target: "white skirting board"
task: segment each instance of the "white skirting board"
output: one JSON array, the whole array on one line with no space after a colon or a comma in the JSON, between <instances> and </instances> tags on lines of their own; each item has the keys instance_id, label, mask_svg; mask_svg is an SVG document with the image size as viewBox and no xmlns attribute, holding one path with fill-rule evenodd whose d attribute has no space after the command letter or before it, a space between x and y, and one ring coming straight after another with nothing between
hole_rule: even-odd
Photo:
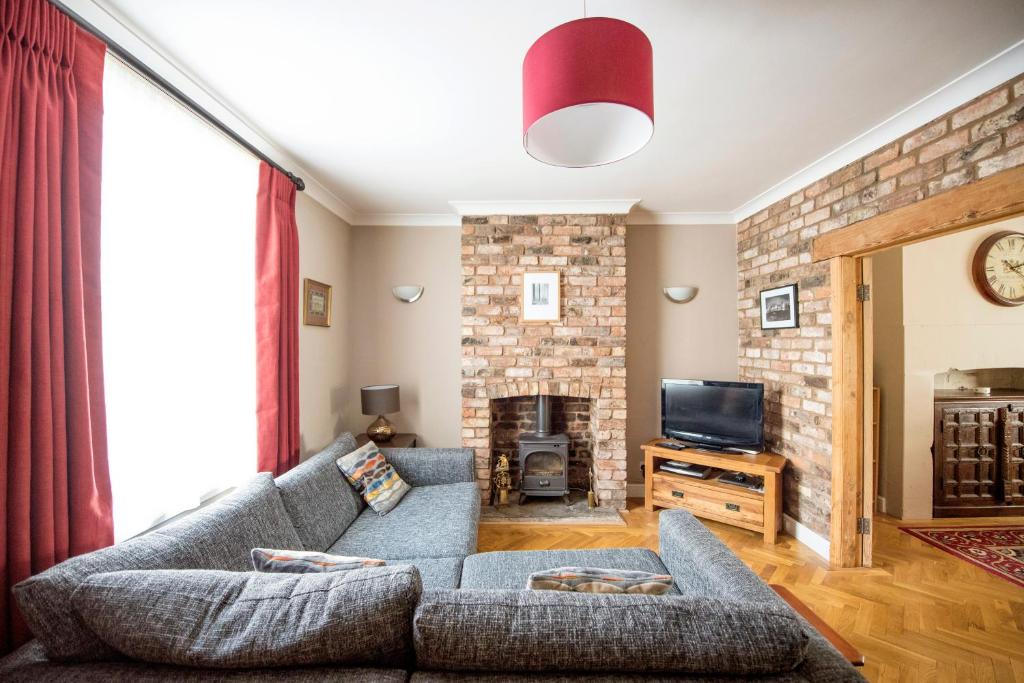
<instances>
[{"instance_id":1,"label":"white skirting board","mask_svg":"<svg viewBox=\"0 0 1024 683\"><path fill-rule=\"evenodd\" d=\"M783 514L783 526L786 532L805 545L825 560L829 561L829 540L794 519L788 515Z\"/></svg>"},{"instance_id":2,"label":"white skirting board","mask_svg":"<svg viewBox=\"0 0 1024 683\"><path fill-rule=\"evenodd\" d=\"M829 557L829 540L813 531L784 513L783 518L783 528L790 535L827 561ZM644 498L644 484L628 483L627 488L627 496L631 498Z\"/></svg>"}]
</instances>

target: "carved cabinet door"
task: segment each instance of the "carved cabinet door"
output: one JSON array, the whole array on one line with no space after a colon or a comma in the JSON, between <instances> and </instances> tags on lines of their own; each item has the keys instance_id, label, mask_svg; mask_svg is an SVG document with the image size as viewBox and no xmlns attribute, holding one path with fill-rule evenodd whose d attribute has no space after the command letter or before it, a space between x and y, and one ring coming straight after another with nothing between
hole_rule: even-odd
<instances>
[{"instance_id":1,"label":"carved cabinet door","mask_svg":"<svg viewBox=\"0 0 1024 683\"><path fill-rule=\"evenodd\" d=\"M998 410L1001 429L1000 450L999 457L1002 483L1003 503L1009 505L1024 505L1024 404L1012 404Z\"/></svg>"},{"instance_id":2,"label":"carved cabinet door","mask_svg":"<svg viewBox=\"0 0 1024 683\"><path fill-rule=\"evenodd\" d=\"M988 505L993 503L997 494L997 411L996 407L958 406L948 404L939 408L941 413L935 451L936 477L935 504L961 506Z\"/></svg>"}]
</instances>

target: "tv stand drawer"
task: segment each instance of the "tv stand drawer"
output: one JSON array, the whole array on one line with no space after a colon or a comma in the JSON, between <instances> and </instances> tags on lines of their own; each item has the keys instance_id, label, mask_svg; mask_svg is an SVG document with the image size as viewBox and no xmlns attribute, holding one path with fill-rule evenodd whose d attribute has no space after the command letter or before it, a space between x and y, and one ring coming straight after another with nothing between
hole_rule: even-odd
<instances>
[{"instance_id":1,"label":"tv stand drawer","mask_svg":"<svg viewBox=\"0 0 1024 683\"><path fill-rule=\"evenodd\" d=\"M699 480L689 482L680 477L660 474L654 474L652 492L655 504L661 507L685 508L697 515L729 522L738 522L747 527L759 529L764 525L764 497L735 486L735 490L721 489L727 485Z\"/></svg>"}]
</instances>

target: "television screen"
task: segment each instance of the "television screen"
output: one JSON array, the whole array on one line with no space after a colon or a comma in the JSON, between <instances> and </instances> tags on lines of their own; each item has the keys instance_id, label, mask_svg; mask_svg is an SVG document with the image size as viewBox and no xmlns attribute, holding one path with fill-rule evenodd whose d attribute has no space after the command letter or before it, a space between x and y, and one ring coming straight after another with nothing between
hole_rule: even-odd
<instances>
[{"instance_id":1,"label":"television screen","mask_svg":"<svg viewBox=\"0 0 1024 683\"><path fill-rule=\"evenodd\" d=\"M703 446L757 450L763 450L763 385L752 383L663 379L662 384L662 435Z\"/></svg>"}]
</instances>

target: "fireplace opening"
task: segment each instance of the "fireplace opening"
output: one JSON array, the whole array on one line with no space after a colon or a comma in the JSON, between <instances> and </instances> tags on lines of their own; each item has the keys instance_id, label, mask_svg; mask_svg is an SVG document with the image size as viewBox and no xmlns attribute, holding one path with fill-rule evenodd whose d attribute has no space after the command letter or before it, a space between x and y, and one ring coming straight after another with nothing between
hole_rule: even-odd
<instances>
[{"instance_id":1,"label":"fireplace opening","mask_svg":"<svg viewBox=\"0 0 1024 683\"><path fill-rule=\"evenodd\" d=\"M507 456L510 464L510 476L513 490L519 490L519 503L525 503L532 497L560 497L568 503L570 490L586 491L588 484L588 474L592 466L592 443L589 399L572 397L540 395L494 399L491 403L492 425L492 462L502 455Z\"/></svg>"}]
</instances>

